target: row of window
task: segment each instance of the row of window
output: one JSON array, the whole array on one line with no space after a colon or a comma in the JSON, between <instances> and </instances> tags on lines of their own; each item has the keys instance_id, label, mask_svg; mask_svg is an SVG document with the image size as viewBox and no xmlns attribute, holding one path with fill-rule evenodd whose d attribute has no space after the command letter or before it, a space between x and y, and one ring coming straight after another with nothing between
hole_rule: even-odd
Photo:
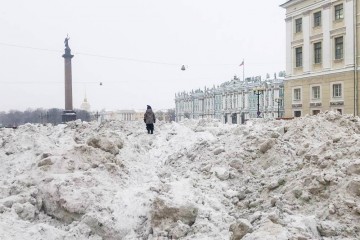
<instances>
[{"instance_id":1,"label":"row of window","mask_svg":"<svg viewBox=\"0 0 360 240\"><path fill-rule=\"evenodd\" d=\"M343 97L342 94L342 84L340 83L333 83L332 86L332 98L334 99L338 99ZM320 86L312 86L311 89L311 99L314 100L320 100L321 96L321 90ZM293 101L301 101L301 88L294 88L293 91Z\"/></svg>"},{"instance_id":2,"label":"row of window","mask_svg":"<svg viewBox=\"0 0 360 240\"><path fill-rule=\"evenodd\" d=\"M339 4L334 6L334 19L336 20L340 20L344 18L344 15L343 4ZM320 11L313 13L313 27L317 27L321 26L322 22L322 15L321 11ZM295 19L295 32L298 33L302 32L302 18L297 18L299 19Z\"/></svg>"},{"instance_id":3,"label":"row of window","mask_svg":"<svg viewBox=\"0 0 360 240\"><path fill-rule=\"evenodd\" d=\"M334 54L335 58L335 60L340 60L344 58L344 41L343 36L334 39L335 50ZM314 64L318 64L322 63L322 42L317 42L313 44L314 54ZM295 62L295 66L298 67L302 67L303 65L303 49L302 47L298 47L296 48L295 49L295 55L296 57Z\"/></svg>"}]
</instances>

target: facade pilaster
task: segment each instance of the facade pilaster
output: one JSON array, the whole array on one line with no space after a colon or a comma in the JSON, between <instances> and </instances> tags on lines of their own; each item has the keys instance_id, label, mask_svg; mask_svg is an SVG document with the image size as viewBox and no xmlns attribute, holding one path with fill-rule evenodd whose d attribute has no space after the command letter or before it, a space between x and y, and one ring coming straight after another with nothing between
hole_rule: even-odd
<instances>
[{"instance_id":1,"label":"facade pilaster","mask_svg":"<svg viewBox=\"0 0 360 240\"><path fill-rule=\"evenodd\" d=\"M332 56L331 52L331 45L330 30L330 26L332 22L331 8L331 4L327 4L323 6L322 16L323 15L322 27L323 31L323 40L322 45L323 45L322 49L323 53L323 58L322 60L323 64L323 68L325 71L331 69Z\"/></svg>"},{"instance_id":2,"label":"facade pilaster","mask_svg":"<svg viewBox=\"0 0 360 240\"><path fill-rule=\"evenodd\" d=\"M288 17L287 19L286 17L286 74L289 76L293 75L293 68L292 51L292 47L291 45L293 33L293 28L292 17Z\"/></svg>"},{"instance_id":3,"label":"facade pilaster","mask_svg":"<svg viewBox=\"0 0 360 240\"><path fill-rule=\"evenodd\" d=\"M354 66L354 18L352 17L354 14L354 5L353 0L346 0L345 3L345 12L347 13L345 19L346 32L345 37L345 66Z\"/></svg>"},{"instance_id":4,"label":"facade pilaster","mask_svg":"<svg viewBox=\"0 0 360 240\"><path fill-rule=\"evenodd\" d=\"M310 43L310 11L308 11L303 13L303 42L304 40L303 49L303 72L305 73L309 73L310 71L311 56Z\"/></svg>"}]
</instances>

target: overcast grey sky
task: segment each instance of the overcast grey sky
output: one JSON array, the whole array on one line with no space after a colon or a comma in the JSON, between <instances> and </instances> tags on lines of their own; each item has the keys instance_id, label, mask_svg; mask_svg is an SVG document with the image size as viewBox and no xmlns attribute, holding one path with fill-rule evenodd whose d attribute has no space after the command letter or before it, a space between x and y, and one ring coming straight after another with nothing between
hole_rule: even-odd
<instances>
[{"instance_id":1,"label":"overcast grey sky","mask_svg":"<svg viewBox=\"0 0 360 240\"><path fill-rule=\"evenodd\" d=\"M92 110L110 109L144 109L148 103L157 109L174 107L174 93L181 91L214 86L229 80L236 74L242 78L242 68L238 65L245 59L245 77L260 75L264 77L268 73L274 74L285 69L285 10L279 7L285 0L263 0L251 1L229 0L96 0L13 0L0 2L0 110L36 108L64 108L64 61L61 56L64 50L64 39L68 33L70 38L69 44L75 56L72 60L73 74L73 103L75 108L79 108L86 92ZM186 71L180 71L182 63L188 67ZM29 48L13 46L24 46Z\"/></svg>"}]
</instances>

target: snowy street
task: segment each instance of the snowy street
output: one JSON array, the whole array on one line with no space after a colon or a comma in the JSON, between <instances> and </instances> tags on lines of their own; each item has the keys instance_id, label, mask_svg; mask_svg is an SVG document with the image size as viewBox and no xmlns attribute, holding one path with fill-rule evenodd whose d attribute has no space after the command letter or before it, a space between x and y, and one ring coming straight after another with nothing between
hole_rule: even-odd
<instances>
[{"instance_id":1,"label":"snowy street","mask_svg":"<svg viewBox=\"0 0 360 240\"><path fill-rule=\"evenodd\" d=\"M147 134L143 122L127 122L107 121L101 124L76 121L67 125L47 126L26 124L16 129L0 129L0 239L162 239L243 239L247 240L264 239L358 239L360 235L360 136L360 119L330 112L287 121L260 119L251 120L245 125L225 125L213 120L187 120L180 123L156 123L154 135Z\"/></svg>"}]
</instances>

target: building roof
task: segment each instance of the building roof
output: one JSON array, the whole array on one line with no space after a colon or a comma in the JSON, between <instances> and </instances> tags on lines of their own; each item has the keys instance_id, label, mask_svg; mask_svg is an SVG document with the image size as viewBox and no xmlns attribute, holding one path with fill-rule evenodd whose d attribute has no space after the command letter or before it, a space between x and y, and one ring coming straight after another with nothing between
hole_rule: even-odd
<instances>
[{"instance_id":1,"label":"building roof","mask_svg":"<svg viewBox=\"0 0 360 240\"><path fill-rule=\"evenodd\" d=\"M133 110L118 110L117 113L137 113Z\"/></svg>"},{"instance_id":2,"label":"building roof","mask_svg":"<svg viewBox=\"0 0 360 240\"><path fill-rule=\"evenodd\" d=\"M286 8L292 5L300 2L304 0L289 0L283 4L280 5L280 7Z\"/></svg>"}]
</instances>

